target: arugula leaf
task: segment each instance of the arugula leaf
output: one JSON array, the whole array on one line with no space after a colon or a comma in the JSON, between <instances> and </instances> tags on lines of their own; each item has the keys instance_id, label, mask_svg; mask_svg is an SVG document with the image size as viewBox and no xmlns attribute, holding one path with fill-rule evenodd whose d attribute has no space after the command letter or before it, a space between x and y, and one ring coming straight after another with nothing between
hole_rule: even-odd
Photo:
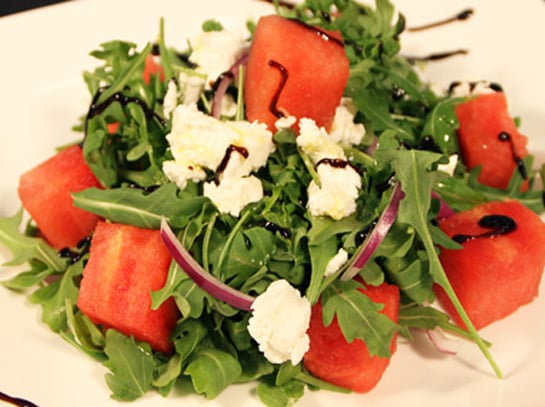
<instances>
[{"instance_id":1,"label":"arugula leaf","mask_svg":"<svg viewBox=\"0 0 545 407\"><path fill-rule=\"evenodd\" d=\"M112 221L122 223L131 224L137 227L159 229L161 217L165 217L173 227L184 227L193 216L197 214L208 199L201 196L189 196L183 193L179 195L177 187L172 183L168 183L147 194L144 190L127 187L112 189L89 188L73 194L74 205Z\"/></svg>"},{"instance_id":2,"label":"arugula leaf","mask_svg":"<svg viewBox=\"0 0 545 407\"><path fill-rule=\"evenodd\" d=\"M10 266L21 265L31 259L36 259L41 261L54 271L61 271L66 267L67 260L58 256L57 251L47 244L43 239L24 235L19 230L23 217L23 209L21 208L13 217L7 218L0 218L0 242L8 248L12 254L13 258L3 265Z\"/></svg>"},{"instance_id":3,"label":"arugula leaf","mask_svg":"<svg viewBox=\"0 0 545 407\"><path fill-rule=\"evenodd\" d=\"M429 271L434 281L444 289L459 315L468 328L472 338L476 343L491 365L498 377L502 376L501 371L490 353L488 348L476 330L454 291L439 260L430 229L434 227L430 223L427 216L430 209L431 192L434 181L435 173L430 171L430 167L438 160L438 154L425 151L411 150L381 150L380 155L387 161L391 161L405 193L405 197L401 202L398 217L399 222L410 224L417 232L427 253L429 261ZM436 234L441 233L436 230Z\"/></svg>"},{"instance_id":4,"label":"arugula leaf","mask_svg":"<svg viewBox=\"0 0 545 407\"><path fill-rule=\"evenodd\" d=\"M59 332L67 328L67 311L66 304L76 304L79 291L75 281L76 277L81 276L83 269L83 262L81 260L69 266L61 277L54 281L41 287L31 294L29 298L31 302L42 305L42 321L48 325L53 332Z\"/></svg>"},{"instance_id":5,"label":"arugula leaf","mask_svg":"<svg viewBox=\"0 0 545 407\"><path fill-rule=\"evenodd\" d=\"M329 326L332 322L335 315L346 340L350 343L357 338L364 341L371 355L377 355L381 357L389 357L391 340L396 330L396 324L386 316L378 312L383 308L383 304L377 304L357 289L362 286L354 281L343 282L338 281L324 291L322 300L324 325Z\"/></svg>"},{"instance_id":6,"label":"arugula leaf","mask_svg":"<svg viewBox=\"0 0 545 407\"><path fill-rule=\"evenodd\" d=\"M144 343L136 343L133 337L128 337L113 329L109 329L106 333L106 345L104 350L108 358L104 365L109 368L111 372L106 374L106 381L112 393L112 398L117 400L128 401L135 400L143 395L152 388L156 363L151 352L149 345Z\"/></svg>"},{"instance_id":7,"label":"arugula leaf","mask_svg":"<svg viewBox=\"0 0 545 407\"><path fill-rule=\"evenodd\" d=\"M448 154L457 152L458 150L456 133L459 123L455 111L455 105L459 102L455 99L446 99L436 104L426 120L426 124L422 131L423 135L432 137L435 143L441 151Z\"/></svg>"},{"instance_id":8,"label":"arugula leaf","mask_svg":"<svg viewBox=\"0 0 545 407\"><path fill-rule=\"evenodd\" d=\"M262 403L266 406L271 407L287 407L292 406L304 395L304 387L303 383L293 380L279 386L278 385L266 382L260 382L257 387L257 395Z\"/></svg>"},{"instance_id":9,"label":"arugula leaf","mask_svg":"<svg viewBox=\"0 0 545 407\"><path fill-rule=\"evenodd\" d=\"M242 370L239 361L229 353L218 349L209 348L199 350L192 356L188 365L184 371L185 374L190 376L194 387L197 392L205 395L206 399L212 399L216 397L227 387L236 381Z\"/></svg>"}]
</instances>

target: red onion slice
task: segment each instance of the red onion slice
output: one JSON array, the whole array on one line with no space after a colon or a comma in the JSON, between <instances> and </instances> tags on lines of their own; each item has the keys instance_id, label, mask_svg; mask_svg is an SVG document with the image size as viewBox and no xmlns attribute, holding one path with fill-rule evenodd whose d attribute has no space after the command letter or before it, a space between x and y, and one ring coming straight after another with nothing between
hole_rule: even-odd
<instances>
[{"instance_id":1,"label":"red onion slice","mask_svg":"<svg viewBox=\"0 0 545 407\"><path fill-rule=\"evenodd\" d=\"M351 279L358 274L381 243L390 229L396 218L401 200L404 196L404 194L399 183L397 183L394 188L392 195L388 204L378 220L377 224L367 236L362 244L358 249L354 255L351 263L341 276L341 280L346 281Z\"/></svg>"},{"instance_id":2,"label":"red onion slice","mask_svg":"<svg viewBox=\"0 0 545 407\"><path fill-rule=\"evenodd\" d=\"M455 213L455 211L441 198L439 194L434 191L432 191L432 198L436 199L438 200L440 204L440 208L437 217L439 219L444 219L449 217Z\"/></svg>"},{"instance_id":3,"label":"red onion slice","mask_svg":"<svg viewBox=\"0 0 545 407\"><path fill-rule=\"evenodd\" d=\"M167 222L165 218L161 218L160 234L165 245L176 262L195 283L199 287L212 296L236 308L246 311L250 311L253 302L255 298L249 295L243 293L229 286L216 278L204 269L181 244Z\"/></svg>"},{"instance_id":4,"label":"red onion slice","mask_svg":"<svg viewBox=\"0 0 545 407\"><path fill-rule=\"evenodd\" d=\"M212 99L211 116L219 119L221 115L221 111L222 101L228 88L230 83L237 80L240 66L246 64L248 57L248 52L245 52L229 69L229 70L221 74L214 85L215 91L213 101Z\"/></svg>"},{"instance_id":5,"label":"red onion slice","mask_svg":"<svg viewBox=\"0 0 545 407\"><path fill-rule=\"evenodd\" d=\"M427 335L431 342L438 351L445 354L450 355L456 355L459 344L458 342L448 337L441 328L437 327L432 330L426 330Z\"/></svg>"}]
</instances>

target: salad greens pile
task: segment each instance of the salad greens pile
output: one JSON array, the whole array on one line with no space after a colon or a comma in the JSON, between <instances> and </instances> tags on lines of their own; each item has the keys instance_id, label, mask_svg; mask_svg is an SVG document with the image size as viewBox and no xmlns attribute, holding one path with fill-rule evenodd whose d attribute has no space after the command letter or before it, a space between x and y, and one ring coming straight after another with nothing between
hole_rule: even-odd
<instances>
[{"instance_id":1,"label":"salad greens pile","mask_svg":"<svg viewBox=\"0 0 545 407\"><path fill-rule=\"evenodd\" d=\"M454 248L459 246L440 231L436 222L442 201L455 210L464 210L486 201L509 197L519 200L537 212L544 211L542 191L519 192L522 178L516 171L507 190L496 190L477 183L478 170L468 171L459 160L452 175L440 170L457 151L455 106L461 99L434 92L420 76L412 61L400 54L400 39L405 27L405 19L388 0L376 0L375 7L361 5L351 0L309 0L292 8L276 4L276 13L342 32L350 65L350 76L345 93L358 109L355 121L365 125L366 135L360 146L345 148L351 164L360 170L363 182L356 213L340 220L311 216L305 206L307 187L313 176L296 142L296 134L287 128L274 133L275 151L257 174L264 186L264 199L246 206L238 217L221 213L202 193L202 184L191 182L182 191L162 172L162 163L172 158L166 138L172 122L162 112L168 81L152 75L149 85L143 81L142 72L147 54L158 54L167 79L196 69L189 59L191 47L181 51L167 45L162 26L156 43L139 49L135 43L117 40L101 44L92 54L100 65L83 75L93 101L89 110L76 127L83 133L81 140L86 161L105 189L91 188L73 195L75 205L113 222L158 229L164 216L181 241L205 269L237 290L257 297L273 280L286 279L314 304L321 298L325 316L330 319L337 315L346 338L363 338L372 354L389 356L389 342L396 331L410 340L412 328L433 329L437 327L476 342L500 376L500 372L488 351L488 346L471 327L467 332L451 323L447 315L433 307L433 283L440 284L453 295L438 258L438 246ZM194 391L212 400L230 384L257 381L257 395L266 405L287 405L302 397L306 387L343 391L308 374L301 365L272 364L260 353L246 329L250 314L229 306L204 292L173 262L164 288L152 293L154 308L173 296L182 314L173 333L174 353L168 356L152 352L149 346L111 329L105 333L76 308L79 282L88 257L89 241L60 254L40 239L33 221L24 222L22 209L11 218L0 219L0 241L14 254L8 265L26 265L25 271L2 283L6 288L28 293L31 302L42 305L42 319L54 332L110 369L105 379L115 399L133 400L153 389L165 396L180 383L190 383ZM387 205L397 181L405 193L392 229L359 274L366 284L395 283L401 289L401 307L398 325L380 314L356 292L361 285L358 281L340 281L338 273L324 279L325 267L341 247L353 256ZM214 87L203 90L197 105L202 112L210 113ZM240 102L242 87L232 82L228 92ZM202 30L223 30L219 21L206 21ZM256 21L248 21L248 37L252 35ZM237 119L244 113L240 110L223 120ZM113 136L108 129L114 122L118 127ZM540 174L529 172L531 184ZM532 169L531 155L524 164Z\"/></svg>"}]
</instances>

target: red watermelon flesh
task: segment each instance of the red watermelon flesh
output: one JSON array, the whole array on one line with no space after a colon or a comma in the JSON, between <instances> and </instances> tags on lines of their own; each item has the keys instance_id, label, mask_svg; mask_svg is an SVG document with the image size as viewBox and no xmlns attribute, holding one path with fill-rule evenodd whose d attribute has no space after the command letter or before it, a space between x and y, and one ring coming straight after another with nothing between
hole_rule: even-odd
<instances>
[{"instance_id":1,"label":"red watermelon flesh","mask_svg":"<svg viewBox=\"0 0 545 407\"><path fill-rule=\"evenodd\" d=\"M23 206L33 219L46 240L55 248L73 247L80 241L91 233L100 218L96 215L92 214L74 206L71 194L92 187L100 187L100 184L84 160L82 150L79 146L75 145L61 151L22 175L19 181L18 193Z\"/></svg>"},{"instance_id":2,"label":"red watermelon flesh","mask_svg":"<svg viewBox=\"0 0 545 407\"><path fill-rule=\"evenodd\" d=\"M485 185L502 189L506 189L514 172L520 170L521 160L528 155L527 147L528 139L519 132L513 119L509 114L506 96L502 91L488 94L482 94L458 105L455 110L459 121L458 138L463 162L470 170L480 165L482 168L478 178L479 182ZM524 180L523 190L528 189L528 182Z\"/></svg>"},{"instance_id":3,"label":"red watermelon flesh","mask_svg":"<svg viewBox=\"0 0 545 407\"><path fill-rule=\"evenodd\" d=\"M250 50L245 78L244 95L247 120L266 123L270 131L275 131L274 123L282 116L293 116L299 119L305 117L315 120L318 125L329 129L342 96L349 76L349 62L345 52L340 33L323 31L277 15L270 15L259 18Z\"/></svg>"},{"instance_id":4,"label":"red watermelon flesh","mask_svg":"<svg viewBox=\"0 0 545 407\"><path fill-rule=\"evenodd\" d=\"M463 249L459 250L440 249L440 261L454 290L476 329L482 328L515 312L520 306L530 303L538 294L539 285L545 265L545 225L538 215L517 201L510 200L486 203L466 211L455 214L439 222L441 229L450 237L457 235L462 241ZM493 229L479 226L479 220L488 215L499 215L512 219L516 226L515 230L494 236L468 237L493 233ZM435 290L439 302L460 326L465 326L459 317L443 289L436 285Z\"/></svg>"},{"instance_id":5,"label":"red watermelon flesh","mask_svg":"<svg viewBox=\"0 0 545 407\"><path fill-rule=\"evenodd\" d=\"M332 384L361 393L368 392L378 384L390 362L390 358L374 356L370 355L366 345L362 340L356 339L350 344L346 341L338 324L336 316L330 325L325 327L322 320L322 308L319 302L313 306L308 334L310 338L310 347L304 358L304 367L313 375ZM361 289L362 295L367 295L373 302L384 304L384 308L380 312L397 323L399 311L400 294L397 286L384 283L378 287L371 286ZM393 337L390 347L392 356L396 349L397 332Z\"/></svg>"},{"instance_id":6,"label":"red watermelon flesh","mask_svg":"<svg viewBox=\"0 0 545 407\"><path fill-rule=\"evenodd\" d=\"M171 257L157 230L143 229L128 225L100 222L97 226L91 241L90 256L84 270L77 304L81 311L97 324L101 324L107 328L113 328L124 334L149 343L154 350L168 353L172 347L169 337L178 317L177 306L172 298L163 303L156 311L151 309L151 291L164 287L171 261Z\"/></svg>"}]
</instances>

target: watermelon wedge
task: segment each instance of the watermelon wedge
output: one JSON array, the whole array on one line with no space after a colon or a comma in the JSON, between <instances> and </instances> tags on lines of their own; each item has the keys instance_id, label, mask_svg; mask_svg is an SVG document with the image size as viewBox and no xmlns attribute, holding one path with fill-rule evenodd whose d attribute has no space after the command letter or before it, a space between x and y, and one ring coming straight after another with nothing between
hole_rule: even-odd
<instances>
[{"instance_id":1,"label":"watermelon wedge","mask_svg":"<svg viewBox=\"0 0 545 407\"><path fill-rule=\"evenodd\" d=\"M449 236L460 242L464 248L460 250L441 249L440 260L452 286L471 320L478 330L513 313L520 307L531 302L538 294L539 285L545 265L545 224L538 215L517 201L509 200L483 204L466 211L457 213L439 222L440 228ZM437 285L434 289L439 302L460 326L464 326L450 301L442 288Z\"/></svg>"},{"instance_id":2,"label":"watermelon wedge","mask_svg":"<svg viewBox=\"0 0 545 407\"><path fill-rule=\"evenodd\" d=\"M113 328L124 334L149 343L154 350L168 353L171 349L170 334L177 320L178 315L177 306L172 298L163 303L158 309L151 309L151 291L161 289L165 283L171 261L171 257L161 238L158 230L143 229L128 225L99 222L91 240L90 257L84 269L77 304L80 310L94 322L108 328Z\"/></svg>"},{"instance_id":3,"label":"watermelon wedge","mask_svg":"<svg viewBox=\"0 0 545 407\"><path fill-rule=\"evenodd\" d=\"M101 187L99 182L91 171L84 159L82 150L77 144L61 151L22 175L19 181L18 193L23 206L31 216L47 241L57 249L75 246L80 241L90 235L100 218L96 215L74 206L71 194L92 187Z\"/></svg>"},{"instance_id":4,"label":"watermelon wedge","mask_svg":"<svg viewBox=\"0 0 545 407\"><path fill-rule=\"evenodd\" d=\"M391 357L389 358L370 355L366 345L362 340L356 339L350 344L346 341L335 317L332 323L328 327L324 326L322 319L322 307L319 302L313 306L308 334L310 338L310 347L303 360L304 366L311 374L328 382L360 393L368 392L377 385L389 365ZM397 322L399 311L400 292L397 286L384 283L376 287L370 286L360 289L361 293L377 303L385 304L381 312L393 321ZM390 346L391 356L396 351L397 332L392 339Z\"/></svg>"},{"instance_id":5,"label":"watermelon wedge","mask_svg":"<svg viewBox=\"0 0 545 407\"><path fill-rule=\"evenodd\" d=\"M336 32L328 32L276 15L270 15L259 18L248 59L244 88L244 95L247 119L265 123L272 132L276 131L274 124L280 117L293 116L298 119L305 117L315 120L318 125L329 129L344 91L349 76L349 64L340 33Z\"/></svg>"}]
</instances>

